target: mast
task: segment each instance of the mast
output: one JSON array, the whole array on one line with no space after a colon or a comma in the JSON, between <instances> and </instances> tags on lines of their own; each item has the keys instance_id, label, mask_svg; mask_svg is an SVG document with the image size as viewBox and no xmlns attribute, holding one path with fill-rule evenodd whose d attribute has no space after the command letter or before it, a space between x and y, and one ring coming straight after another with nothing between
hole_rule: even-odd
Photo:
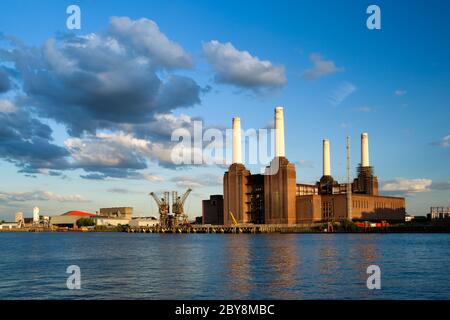
<instances>
[{"instance_id":1,"label":"mast","mask_svg":"<svg viewBox=\"0 0 450 320\"><path fill-rule=\"evenodd\" d=\"M347 205L347 219L351 221L352 219L352 189L350 171L350 138L348 135L346 138L347 162L346 160L347 181L346 193Z\"/></svg>"}]
</instances>

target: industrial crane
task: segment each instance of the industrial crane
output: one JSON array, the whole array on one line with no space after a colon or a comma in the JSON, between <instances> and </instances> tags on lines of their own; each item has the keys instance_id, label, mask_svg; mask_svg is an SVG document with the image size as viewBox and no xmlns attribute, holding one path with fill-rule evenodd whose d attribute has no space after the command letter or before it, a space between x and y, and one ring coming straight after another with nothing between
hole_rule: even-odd
<instances>
[{"instance_id":1,"label":"industrial crane","mask_svg":"<svg viewBox=\"0 0 450 320\"><path fill-rule=\"evenodd\" d=\"M235 226L239 225L238 224L238 223L233 214L230 210L229 212Z\"/></svg>"},{"instance_id":2,"label":"industrial crane","mask_svg":"<svg viewBox=\"0 0 450 320\"><path fill-rule=\"evenodd\" d=\"M149 195L153 197L158 206L160 217L160 225L163 229L169 226L169 192L165 191L167 192L164 192L164 197L160 199L153 191Z\"/></svg>"},{"instance_id":3,"label":"industrial crane","mask_svg":"<svg viewBox=\"0 0 450 320\"><path fill-rule=\"evenodd\" d=\"M187 220L187 215L184 214L184 204L192 189L189 188L181 197L178 196L178 192L176 191L172 191L172 211L174 215L175 221L178 224L182 224L186 222Z\"/></svg>"}]
</instances>

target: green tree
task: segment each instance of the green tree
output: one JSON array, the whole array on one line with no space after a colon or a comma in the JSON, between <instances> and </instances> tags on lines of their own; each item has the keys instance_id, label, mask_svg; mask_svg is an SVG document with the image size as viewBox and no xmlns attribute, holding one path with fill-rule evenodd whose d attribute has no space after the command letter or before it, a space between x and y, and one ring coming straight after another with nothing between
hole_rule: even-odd
<instances>
[{"instance_id":1,"label":"green tree","mask_svg":"<svg viewBox=\"0 0 450 320\"><path fill-rule=\"evenodd\" d=\"M93 218L89 217L90 218L80 218L76 223L78 227L94 226L95 224L95 222Z\"/></svg>"},{"instance_id":2,"label":"green tree","mask_svg":"<svg viewBox=\"0 0 450 320\"><path fill-rule=\"evenodd\" d=\"M348 220L343 220L342 222L341 220L340 226L343 231L349 232L353 232L358 231L358 227L352 221Z\"/></svg>"}]
</instances>

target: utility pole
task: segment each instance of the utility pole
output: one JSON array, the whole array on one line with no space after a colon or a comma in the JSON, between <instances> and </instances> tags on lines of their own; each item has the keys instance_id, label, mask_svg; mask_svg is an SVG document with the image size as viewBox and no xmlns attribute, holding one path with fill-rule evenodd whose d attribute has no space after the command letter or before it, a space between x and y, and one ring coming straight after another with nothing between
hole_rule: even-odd
<instances>
[{"instance_id":1,"label":"utility pole","mask_svg":"<svg viewBox=\"0 0 450 320\"><path fill-rule=\"evenodd\" d=\"M350 222L352 219L352 189L350 173L350 138L348 135L346 139L347 159L346 163L347 162L346 166L347 172L347 186L346 190L347 208L347 218Z\"/></svg>"}]
</instances>

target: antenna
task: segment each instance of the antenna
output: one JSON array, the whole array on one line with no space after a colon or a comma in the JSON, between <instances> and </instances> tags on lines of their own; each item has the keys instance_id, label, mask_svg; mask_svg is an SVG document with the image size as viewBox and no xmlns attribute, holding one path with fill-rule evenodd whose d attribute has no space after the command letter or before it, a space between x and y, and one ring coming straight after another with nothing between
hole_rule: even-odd
<instances>
[{"instance_id":1,"label":"antenna","mask_svg":"<svg viewBox=\"0 0 450 320\"><path fill-rule=\"evenodd\" d=\"M346 160L347 181L346 195L347 203L347 219L351 221L352 219L352 189L350 171L350 138L348 135L346 138L347 162Z\"/></svg>"}]
</instances>

